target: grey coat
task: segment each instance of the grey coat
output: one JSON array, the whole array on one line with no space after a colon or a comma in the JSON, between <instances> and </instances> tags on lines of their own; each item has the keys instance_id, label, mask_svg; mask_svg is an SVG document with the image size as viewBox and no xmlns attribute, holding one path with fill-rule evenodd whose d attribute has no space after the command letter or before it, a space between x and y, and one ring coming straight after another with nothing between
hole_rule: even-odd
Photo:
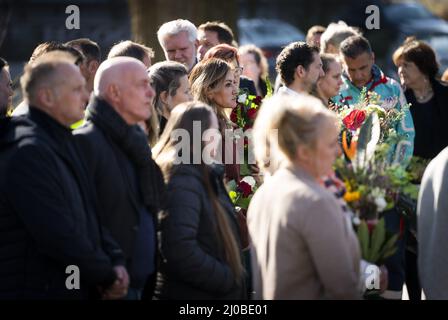
<instances>
[{"instance_id":1,"label":"grey coat","mask_svg":"<svg viewBox=\"0 0 448 320\"><path fill-rule=\"evenodd\" d=\"M418 222L418 239L419 245L418 250L419 254L418 261L419 274L423 290L428 299L448 299L448 252L447 248L448 240L448 146L435 158L431 161L426 170L423 177L420 190L417 210Z\"/></svg>"}]
</instances>

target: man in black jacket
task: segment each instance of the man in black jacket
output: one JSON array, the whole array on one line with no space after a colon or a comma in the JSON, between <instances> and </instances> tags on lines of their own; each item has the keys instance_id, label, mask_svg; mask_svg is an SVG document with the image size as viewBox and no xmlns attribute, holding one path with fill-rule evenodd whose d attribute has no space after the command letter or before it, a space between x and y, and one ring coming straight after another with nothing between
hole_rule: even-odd
<instances>
[{"instance_id":1,"label":"man in black jacket","mask_svg":"<svg viewBox=\"0 0 448 320\"><path fill-rule=\"evenodd\" d=\"M21 82L25 98L30 107L30 114L12 119L3 119L0 138L0 219L0 299L54 299L91 298L93 293L98 298L100 289L106 298L119 298L127 293L128 276L124 267L121 250L113 241L101 232L98 221L93 200L94 190L80 161L69 126L83 116L84 106L88 97L85 87L85 81L70 55L59 51L47 54L26 66Z\"/></svg>"},{"instance_id":2,"label":"man in black jacket","mask_svg":"<svg viewBox=\"0 0 448 320\"><path fill-rule=\"evenodd\" d=\"M100 216L103 226L118 243L123 250L130 276L130 287L127 299L140 299L146 282L155 274L156 241L155 230L155 218L158 208L159 192L163 185L161 173L151 157L151 151L143 131L137 124L151 117L151 106L154 95L144 64L136 59L129 57L115 57L107 60L100 65L94 81L94 96L87 108L87 125L75 131L75 137L82 152L83 158L96 187Z\"/></svg>"}]
</instances>

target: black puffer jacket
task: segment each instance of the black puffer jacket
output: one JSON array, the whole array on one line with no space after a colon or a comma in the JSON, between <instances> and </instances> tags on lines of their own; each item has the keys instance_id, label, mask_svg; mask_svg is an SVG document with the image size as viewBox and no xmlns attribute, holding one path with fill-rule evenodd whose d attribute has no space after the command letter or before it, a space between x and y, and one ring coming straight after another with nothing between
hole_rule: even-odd
<instances>
[{"instance_id":1,"label":"black puffer jacket","mask_svg":"<svg viewBox=\"0 0 448 320\"><path fill-rule=\"evenodd\" d=\"M161 258L155 294L155 298L162 299L242 299L246 297L243 279L235 279L229 266L225 261L225 255L222 243L217 234L217 222L212 203L204 186L202 168L198 165L177 165L169 182L166 194L167 200L166 208L162 214L159 236ZM229 216L234 235L239 245L238 227L231 201L226 192L222 181L224 170L223 166L209 167L211 184L218 196L221 204Z\"/></svg>"},{"instance_id":2,"label":"black puffer jacket","mask_svg":"<svg viewBox=\"0 0 448 320\"><path fill-rule=\"evenodd\" d=\"M431 83L434 93L434 98L431 100L432 104L422 106L416 99L412 90L408 89L404 92L408 103L410 104L410 109L414 122L416 132L416 136L414 144L414 155L428 159L431 159L437 156L448 144L448 131L447 127L448 123L448 88L447 83L432 79ZM429 115L429 125L425 120ZM428 138L422 140L421 136ZM423 125L427 125L427 127L420 127ZM423 114L427 116L422 117Z\"/></svg>"}]
</instances>

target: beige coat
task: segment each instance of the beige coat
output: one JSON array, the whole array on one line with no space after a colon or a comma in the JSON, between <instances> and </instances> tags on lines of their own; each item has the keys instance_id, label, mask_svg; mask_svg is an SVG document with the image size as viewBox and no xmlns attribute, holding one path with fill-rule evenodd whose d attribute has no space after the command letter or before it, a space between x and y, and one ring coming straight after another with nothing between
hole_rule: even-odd
<instances>
[{"instance_id":1,"label":"beige coat","mask_svg":"<svg viewBox=\"0 0 448 320\"><path fill-rule=\"evenodd\" d=\"M318 184L311 176L301 169L282 168L270 177L255 194L248 211L248 225L252 243L252 265L255 299L360 299L359 280L360 253L357 239L340 206L333 195Z\"/></svg>"}]
</instances>

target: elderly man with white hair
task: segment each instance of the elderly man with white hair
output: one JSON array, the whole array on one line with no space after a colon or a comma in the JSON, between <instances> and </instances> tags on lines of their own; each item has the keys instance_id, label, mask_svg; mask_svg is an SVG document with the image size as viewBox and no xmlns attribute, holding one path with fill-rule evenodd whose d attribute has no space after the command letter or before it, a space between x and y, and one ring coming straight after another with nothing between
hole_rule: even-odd
<instances>
[{"instance_id":1,"label":"elderly man with white hair","mask_svg":"<svg viewBox=\"0 0 448 320\"><path fill-rule=\"evenodd\" d=\"M351 36L356 35L361 35L361 32L353 27L347 25L344 21L340 21L336 23L330 23L326 29L322 34L320 40L320 47L321 53L339 54L339 48L342 41Z\"/></svg>"},{"instance_id":2,"label":"elderly man with white hair","mask_svg":"<svg viewBox=\"0 0 448 320\"><path fill-rule=\"evenodd\" d=\"M151 106L154 94L144 63L130 57L115 57L105 61L100 65L94 80L94 96L87 108L87 125L75 131L75 138L82 153L84 163L96 188L96 199L100 219L104 229L120 245L126 259L126 265L130 278L130 285L126 299L140 299L146 284L152 280L155 273L156 239L155 220L159 205L159 193L163 187L160 171L151 158L151 151L143 131L137 124L151 117Z\"/></svg>"},{"instance_id":3,"label":"elderly man with white hair","mask_svg":"<svg viewBox=\"0 0 448 320\"><path fill-rule=\"evenodd\" d=\"M167 60L180 62L186 66L189 73L197 62L196 54L199 44L197 37L197 29L194 24L187 20L181 19L170 21L162 25L157 32L158 39Z\"/></svg>"}]
</instances>

